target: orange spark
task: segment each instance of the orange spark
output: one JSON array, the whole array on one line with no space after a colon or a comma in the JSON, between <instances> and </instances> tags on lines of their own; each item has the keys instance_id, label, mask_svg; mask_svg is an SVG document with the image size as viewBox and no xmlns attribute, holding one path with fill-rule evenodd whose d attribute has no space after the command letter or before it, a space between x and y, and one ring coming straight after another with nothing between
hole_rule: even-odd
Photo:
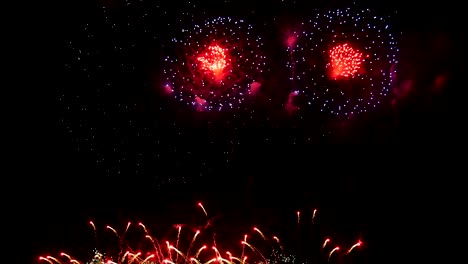
<instances>
[{"instance_id":1,"label":"orange spark","mask_svg":"<svg viewBox=\"0 0 468 264\"><path fill-rule=\"evenodd\" d=\"M174 250L175 252L183 258L185 258L184 254L175 247L174 246L170 246L170 249Z\"/></svg>"},{"instance_id":2,"label":"orange spark","mask_svg":"<svg viewBox=\"0 0 468 264\"><path fill-rule=\"evenodd\" d=\"M357 73L361 66L362 60L362 53L354 49L346 43L345 44L334 46L329 52L330 59L330 63L328 64L331 68L331 76L335 79L339 77L349 77Z\"/></svg>"},{"instance_id":3,"label":"orange spark","mask_svg":"<svg viewBox=\"0 0 468 264\"><path fill-rule=\"evenodd\" d=\"M203 246L199 249L194 257L195 258L197 258L201 252L202 250L206 249L207 246L205 245Z\"/></svg>"},{"instance_id":4,"label":"orange spark","mask_svg":"<svg viewBox=\"0 0 468 264\"><path fill-rule=\"evenodd\" d=\"M201 203L198 203L198 207L199 205L202 209L206 217L208 217L207 213L205 209Z\"/></svg>"},{"instance_id":5,"label":"orange spark","mask_svg":"<svg viewBox=\"0 0 468 264\"><path fill-rule=\"evenodd\" d=\"M150 255L144 259L142 263L143 263L147 262L150 258L154 258L155 256L156 255L152 254Z\"/></svg>"},{"instance_id":6,"label":"orange spark","mask_svg":"<svg viewBox=\"0 0 468 264\"><path fill-rule=\"evenodd\" d=\"M147 235L148 233L148 232L145 226L145 224L144 226L141 222L137 225L143 226L142 227L144 230Z\"/></svg>"},{"instance_id":7,"label":"orange spark","mask_svg":"<svg viewBox=\"0 0 468 264\"><path fill-rule=\"evenodd\" d=\"M125 234L128 230L131 224L131 222L128 222L127 226L124 232L124 236Z\"/></svg>"},{"instance_id":8,"label":"orange spark","mask_svg":"<svg viewBox=\"0 0 468 264\"><path fill-rule=\"evenodd\" d=\"M186 255L188 256L191 249L196 239L200 232L201 231L197 230L193 237L191 242L187 250L187 251Z\"/></svg>"},{"instance_id":9,"label":"orange spark","mask_svg":"<svg viewBox=\"0 0 468 264\"><path fill-rule=\"evenodd\" d=\"M141 252L136 253L138 254L133 254L132 253L133 257L129 262L129 264L130 264L137 258L141 255Z\"/></svg>"},{"instance_id":10,"label":"orange spark","mask_svg":"<svg viewBox=\"0 0 468 264\"><path fill-rule=\"evenodd\" d=\"M314 223L315 218L317 210L318 209L314 209L312 217L312 223Z\"/></svg>"},{"instance_id":11,"label":"orange spark","mask_svg":"<svg viewBox=\"0 0 468 264\"><path fill-rule=\"evenodd\" d=\"M92 226L94 231L96 231L96 228L93 222L91 221L89 222L91 226Z\"/></svg>"},{"instance_id":12,"label":"orange spark","mask_svg":"<svg viewBox=\"0 0 468 264\"><path fill-rule=\"evenodd\" d=\"M329 254L328 259L329 262L330 260L330 259L333 253L336 251L337 251L341 249L339 247L335 247Z\"/></svg>"},{"instance_id":13,"label":"orange spark","mask_svg":"<svg viewBox=\"0 0 468 264\"><path fill-rule=\"evenodd\" d=\"M51 256L48 256L45 258L53 260L58 263L61 264L61 262L57 259Z\"/></svg>"},{"instance_id":14,"label":"orange spark","mask_svg":"<svg viewBox=\"0 0 468 264\"><path fill-rule=\"evenodd\" d=\"M107 224L106 228L109 229L114 233L115 233L115 234L120 240L120 237L116 230L110 226L108 225Z\"/></svg>"},{"instance_id":15,"label":"orange spark","mask_svg":"<svg viewBox=\"0 0 468 264\"><path fill-rule=\"evenodd\" d=\"M357 247L361 246L362 242L360 240L355 244L348 250L346 254L352 253L351 252L355 247Z\"/></svg>"},{"instance_id":16,"label":"orange spark","mask_svg":"<svg viewBox=\"0 0 468 264\"><path fill-rule=\"evenodd\" d=\"M201 264L198 260L192 257L191 259L190 257L190 261L193 261L197 263L197 264Z\"/></svg>"},{"instance_id":17,"label":"orange spark","mask_svg":"<svg viewBox=\"0 0 468 264\"><path fill-rule=\"evenodd\" d=\"M51 264L52 264L54 263L50 260L41 256L40 255L39 260L43 260L49 262Z\"/></svg>"},{"instance_id":18,"label":"orange spark","mask_svg":"<svg viewBox=\"0 0 468 264\"><path fill-rule=\"evenodd\" d=\"M201 66L202 70L211 72L217 80L221 80L223 76L223 71L227 65L227 61L225 52L226 50L222 48L218 45L213 45L208 47L208 50L196 58L200 63L201 61Z\"/></svg>"}]
</instances>

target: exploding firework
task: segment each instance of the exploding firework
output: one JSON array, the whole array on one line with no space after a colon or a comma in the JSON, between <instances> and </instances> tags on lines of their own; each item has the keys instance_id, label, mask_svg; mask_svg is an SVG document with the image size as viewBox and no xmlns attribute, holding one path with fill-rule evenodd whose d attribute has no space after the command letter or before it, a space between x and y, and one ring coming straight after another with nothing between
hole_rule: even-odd
<instances>
[{"instance_id":1,"label":"exploding firework","mask_svg":"<svg viewBox=\"0 0 468 264\"><path fill-rule=\"evenodd\" d=\"M37 260L48 262L52 264L57 263L61 264L67 262L75 264L154 264L171 264L175 263L192 264L208 264L213 262L230 264L267 263L275 264L282 263L299 263L297 256L293 253L286 252L278 237L262 231L256 227L251 228L253 233L243 235L243 239L229 248L216 241L216 228L208 224L203 228L193 228L188 225L175 224L174 235L160 239L150 234L149 230L143 223L133 224L129 221L121 234L117 229L107 225L105 227L119 244L118 250L102 247L94 250L91 260L83 263L69 254L61 252L58 257L46 256L40 256ZM332 256L339 255L339 246L334 245L328 237L319 251L326 257L328 262L332 261ZM346 253L339 256L345 257L358 247L364 243L360 240L355 244L350 246ZM138 234L145 243L140 241L135 249L129 238ZM97 236L96 225L91 220L90 223L95 236ZM199 203L206 217L208 216L204 207ZM262 240L254 240L255 236L260 237ZM307 258L300 263L308 263ZM181 237L189 238L186 242ZM206 222L211 221L207 217ZM266 249L265 252L259 248ZM311 222L314 226L316 223ZM326 247L331 244L330 248Z\"/></svg>"},{"instance_id":2,"label":"exploding firework","mask_svg":"<svg viewBox=\"0 0 468 264\"><path fill-rule=\"evenodd\" d=\"M184 102L200 111L209 111L214 110L219 111L229 109L240 109L245 98L258 84L258 79L261 75L265 65L265 58L262 52L262 38L257 34L253 33L253 26L242 19L238 20L228 17L219 17L205 21L201 24L193 23L191 29L180 29L180 34L172 39L170 54L164 57L164 67L163 71L165 80L164 89L178 100Z\"/></svg>"},{"instance_id":3,"label":"exploding firework","mask_svg":"<svg viewBox=\"0 0 468 264\"><path fill-rule=\"evenodd\" d=\"M293 89L299 91L304 94L308 102L314 109L337 116L349 118L356 114L364 112L376 107L390 91L396 74L395 69L398 51L396 40L396 34L389 23L389 16L385 17L379 16L370 9L362 10L355 10L351 8L347 8L324 12L318 12L313 18L302 24L302 29L293 34L297 39L295 45L288 45L288 52L294 55L286 65L292 72L291 80L294 85Z\"/></svg>"}]
</instances>

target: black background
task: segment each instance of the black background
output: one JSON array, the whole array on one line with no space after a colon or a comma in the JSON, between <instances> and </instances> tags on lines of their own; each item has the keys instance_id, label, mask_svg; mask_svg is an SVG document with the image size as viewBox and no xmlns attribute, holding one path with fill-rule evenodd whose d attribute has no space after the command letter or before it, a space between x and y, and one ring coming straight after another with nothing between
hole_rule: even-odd
<instances>
[{"instance_id":1,"label":"black background","mask_svg":"<svg viewBox=\"0 0 468 264\"><path fill-rule=\"evenodd\" d=\"M100 176L92 160L85 154L74 151L69 139L57 125L53 108L50 115L52 123L37 126L28 160L24 174L34 175L28 185L26 209L29 215L22 220L32 246L30 262L36 263L39 255L57 255L64 250L88 257L93 247L93 236L88 222L94 218L103 230L106 223L123 229L128 221L169 225L180 222L200 222L201 213L196 204L201 200L211 215L221 215L220 231L231 231L234 241L240 239L235 229L249 230L254 225L264 223L272 229L276 227L287 235L288 245L301 249L294 234L296 210L309 212L319 207L319 219L323 223L306 243L318 243L325 233L333 233L345 240L352 240L361 234L369 246L363 250L360 262L367 262L392 259L407 252L410 257L420 258L410 249L420 247L445 231L427 230L421 219L429 226L437 226L437 219L445 217L437 213L442 208L451 211L452 198L457 194L454 184L463 152L461 136L462 121L456 94L463 85L458 83L454 77L463 70L458 58L459 53L454 51L437 65L450 72L451 77L443 93L428 104L422 103L423 93L417 94L403 102L399 110L400 124L388 135L368 121L358 125L348 135L326 143L309 146L278 144L266 146L251 140L251 147L239 152L235 165L228 170L222 165L206 178L194 183L159 189L145 183L145 178L133 179L129 176L111 178ZM430 63L418 47L433 40L434 34L442 33L448 35L451 42L458 46L465 35L460 28L460 9L448 4L413 3L410 7L400 3L390 3L386 7L369 1L371 7L381 8L396 7L401 11L398 25L407 36L403 45L407 45L408 58L416 65ZM92 4L75 3L66 5L61 13L61 29L77 24ZM267 7L264 3L250 1L248 7L268 16L290 12ZM245 12L245 4L239 3L239 13ZM440 69L429 69L419 75L429 74ZM376 120L381 123L386 122L384 117ZM212 12L224 12L211 7ZM210 160L217 158L206 153ZM181 169L190 172L191 167Z\"/></svg>"}]
</instances>

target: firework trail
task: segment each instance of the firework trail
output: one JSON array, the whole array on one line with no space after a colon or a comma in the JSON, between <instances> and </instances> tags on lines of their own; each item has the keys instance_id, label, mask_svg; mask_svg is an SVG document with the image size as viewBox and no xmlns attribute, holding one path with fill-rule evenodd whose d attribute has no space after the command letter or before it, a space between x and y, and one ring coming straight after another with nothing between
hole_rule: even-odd
<instances>
[{"instance_id":1,"label":"firework trail","mask_svg":"<svg viewBox=\"0 0 468 264\"><path fill-rule=\"evenodd\" d=\"M360 241L359 241L351 247L347 252L346 254L349 255L347 254L351 253L352 250L356 247L357 247L361 246L362 242Z\"/></svg>"},{"instance_id":2,"label":"firework trail","mask_svg":"<svg viewBox=\"0 0 468 264\"><path fill-rule=\"evenodd\" d=\"M264 240L266 241L267 240L263 233L256 227L254 227L253 230L259 233L263 239Z\"/></svg>"},{"instance_id":3,"label":"firework trail","mask_svg":"<svg viewBox=\"0 0 468 264\"><path fill-rule=\"evenodd\" d=\"M316 215L317 209L314 209L312 217L312 223L314 223Z\"/></svg>"},{"instance_id":4,"label":"firework trail","mask_svg":"<svg viewBox=\"0 0 468 264\"><path fill-rule=\"evenodd\" d=\"M121 237L116 230L108 225L105 227L113 232L119 240L119 252L115 258L99 251L95 250L93 259L88 262L80 262L69 254L61 253L60 256L63 260L51 256L43 257L39 257L39 261L45 261L51 264L63 264L67 263L78 264L160 264L164 263L185 264L203 264L217 262L222 262L226 264L250 264L259 263L268 264L291 263L296 259L294 254L285 253L278 236L271 236L275 242L271 244L266 235L255 226L252 231L258 233L262 238L264 244L266 241L267 250L271 250L270 260L266 258L264 252L257 247L247 241L249 235L245 234L241 243L241 248L238 248L239 255L235 255L236 251L226 251L226 259L221 253L214 240L207 234L199 241L201 233L198 229L191 239L189 243L186 244L181 241L181 237L182 224L175 225L178 231L174 239L175 244L170 244L172 239L168 238L165 242L165 247L161 248L157 240L150 235L146 227L141 223L137 224L143 228L145 234L144 238L148 238L151 242L151 246L147 248L142 246L137 250L132 249L130 241L126 237L127 246L127 250L123 252L123 238L126 233L132 232L131 224L128 222L125 231ZM193 247L204 242L203 238L208 239L212 251L207 251L208 245L201 245L197 251L193 253L191 252ZM330 262L333 255L337 254L341 247L335 246L328 254L328 261ZM343 256L350 254L355 248L363 245L360 239L356 244L352 245ZM326 246L330 243L331 239L327 237L322 246L322 253ZM183 250L184 243L187 247L184 255ZM253 251L245 251L246 246ZM225 244L220 246L224 250ZM278 245L281 251L278 251Z\"/></svg>"},{"instance_id":5,"label":"firework trail","mask_svg":"<svg viewBox=\"0 0 468 264\"><path fill-rule=\"evenodd\" d=\"M330 261L330 259L333 253L336 251L340 250L340 248L338 247L336 247L332 250L331 251L328 256L328 261Z\"/></svg>"},{"instance_id":6,"label":"firework trail","mask_svg":"<svg viewBox=\"0 0 468 264\"><path fill-rule=\"evenodd\" d=\"M324 242L322 246L322 248L323 250L326 246L330 241L330 240L328 237Z\"/></svg>"},{"instance_id":7,"label":"firework trail","mask_svg":"<svg viewBox=\"0 0 468 264\"><path fill-rule=\"evenodd\" d=\"M208 215L203 205L201 204L203 203L198 203L198 206L202 208L200 209L202 209L204 213L208 220Z\"/></svg>"},{"instance_id":8,"label":"firework trail","mask_svg":"<svg viewBox=\"0 0 468 264\"><path fill-rule=\"evenodd\" d=\"M187 251L186 255L188 256L191 249L192 248L195 241L197 237L200 233L200 232L201 231L197 230L192 239Z\"/></svg>"}]
</instances>

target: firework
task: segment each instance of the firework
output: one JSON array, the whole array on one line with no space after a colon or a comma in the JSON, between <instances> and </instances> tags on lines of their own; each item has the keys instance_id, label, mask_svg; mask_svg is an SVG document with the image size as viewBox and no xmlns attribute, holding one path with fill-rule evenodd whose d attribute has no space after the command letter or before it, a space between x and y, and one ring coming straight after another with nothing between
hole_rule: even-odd
<instances>
[{"instance_id":1,"label":"firework","mask_svg":"<svg viewBox=\"0 0 468 264\"><path fill-rule=\"evenodd\" d=\"M322 249L326 247L326 246L330 241L330 239L329 238L325 239L325 240L322 246Z\"/></svg>"},{"instance_id":2,"label":"firework","mask_svg":"<svg viewBox=\"0 0 468 264\"><path fill-rule=\"evenodd\" d=\"M190 106L194 106L198 111L209 111L214 110L219 111L229 109L240 109L246 96L258 89L258 79L261 75L265 64L265 58L262 52L262 38L253 32L253 26L242 19L238 20L230 17L220 17L207 20L200 24L193 22L190 29L180 29L180 35L172 38L170 54L164 57L164 67L163 71L166 82L163 84L165 91L173 95L175 99L183 102Z\"/></svg>"},{"instance_id":3,"label":"firework","mask_svg":"<svg viewBox=\"0 0 468 264\"><path fill-rule=\"evenodd\" d=\"M129 222L120 236L117 228L106 225L105 228L111 231L120 240L118 253L107 248L96 249L91 260L86 262L79 261L70 254L61 252L59 257L49 256L45 257L41 256L37 260L48 262L52 264L58 263L89 264L170 264L174 263L183 264L206 264L214 262L230 264L269 263L297 263L297 255L285 251L278 237L265 233L256 227L251 228L253 232L260 234L262 239L256 241L247 241L249 236L245 234L242 241L228 249L225 244L217 246L214 237L215 227L198 230L180 224L174 225L176 231L174 236L166 237L159 239L150 234L146 226L141 223L133 225ZM334 244L331 250L326 249L326 245L332 243L328 237L322 247L316 251L324 255L330 263L333 255L339 254L340 247ZM133 248L129 238L124 238L127 233L132 237L139 232L143 238L148 238L152 244L138 243L138 248ZM360 239L356 244L352 245L343 256L347 256L354 248L361 246L362 243ZM190 237L189 241L184 241L183 237ZM93 232L97 226L92 222ZM307 263L307 259L301 263ZM164 243L160 243L164 239Z\"/></svg>"},{"instance_id":4,"label":"firework","mask_svg":"<svg viewBox=\"0 0 468 264\"><path fill-rule=\"evenodd\" d=\"M331 250L328 256L328 261L330 261L330 259L334 252L338 251L339 249L340 251L340 247L336 247L332 250Z\"/></svg>"},{"instance_id":5,"label":"firework","mask_svg":"<svg viewBox=\"0 0 468 264\"><path fill-rule=\"evenodd\" d=\"M361 246L362 242L360 241L359 241L351 247L347 252L346 254L352 253L351 252L355 247L357 247Z\"/></svg>"},{"instance_id":6,"label":"firework","mask_svg":"<svg viewBox=\"0 0 468 264\"><path fill-rule=\"evenodd\" d=\"M370 9L362 10L356 10L352 8L347 8L318 13L312 18L306 22L302 23L302 28L293 34L297 39L293 45L288 45L287 50L292 54L291 61L287 61L287 66L292 72L293 89L298 91L306 97L309 105L322 112L337 116L349 118L358 113L366 112L380 104L384 97L389 94L392 87L392 81L396 75L395 68L398 51L396 40L397 33L393 32L389 21L390 17L383 17L378 15Z\"/></svg>"}]
</instances>

